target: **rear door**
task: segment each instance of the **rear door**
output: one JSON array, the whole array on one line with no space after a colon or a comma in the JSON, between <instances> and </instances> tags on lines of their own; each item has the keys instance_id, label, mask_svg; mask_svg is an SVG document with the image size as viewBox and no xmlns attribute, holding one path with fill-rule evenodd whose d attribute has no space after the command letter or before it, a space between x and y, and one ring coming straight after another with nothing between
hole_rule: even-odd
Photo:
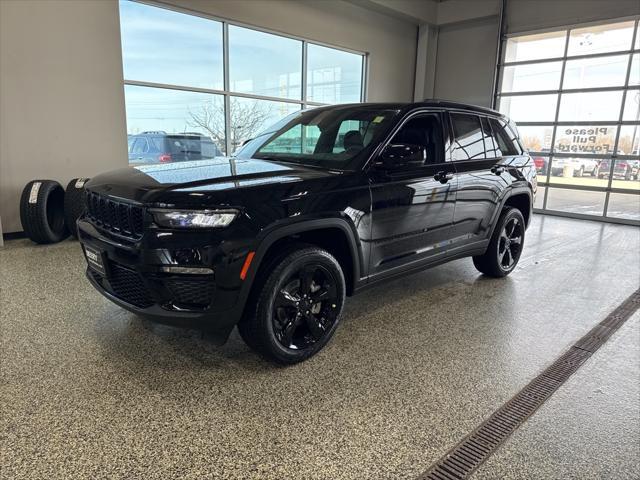
<instances>
[{"instance_id":1,"label":"rear door","mask_svg":"<svg viewBox=\"0 0 640 480\"><path fill-rule=\"evenodd\" d=\"M490 233L495 212L499 205L504 191L513 182L507 168L511 157L519 153L508 138L502 138L504 132L498 120L486 116L465 112L450 112L450 119L453 137L451 156L458 174L458 190L454 218L454 234L462 245L485 239Z\"/></svg>"}]
</instances>

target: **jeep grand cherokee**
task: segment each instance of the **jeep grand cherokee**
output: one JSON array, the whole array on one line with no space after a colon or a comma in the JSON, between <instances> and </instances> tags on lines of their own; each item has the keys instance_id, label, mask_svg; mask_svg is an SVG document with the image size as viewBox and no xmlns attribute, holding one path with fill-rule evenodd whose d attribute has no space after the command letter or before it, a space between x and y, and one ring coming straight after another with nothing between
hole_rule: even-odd
<instances>
[{"instance_id":1,"label":"jeep grand cherokee","mask_svg":"<svg viewBox=\"0 0 640 480\"><path fill-rule=\"evenodd\" d=\"M534 162L523 149L514 124L493 110L448 102L428 101L414 104L360 104L322 107L294 114L246 144L234 157L128 168L99 175L86 184L87 213L77 223L88 266L86 275L93 286L111 301L138 314L164 322L206 330L222 344L236 325L247 344L267 357L281 363L296 363L316 353L328 342L339 324L345 298L378 283L469 255L480 273L499 278L513 272L521 255L537 182Z\"/></svg>"}]
</instances>

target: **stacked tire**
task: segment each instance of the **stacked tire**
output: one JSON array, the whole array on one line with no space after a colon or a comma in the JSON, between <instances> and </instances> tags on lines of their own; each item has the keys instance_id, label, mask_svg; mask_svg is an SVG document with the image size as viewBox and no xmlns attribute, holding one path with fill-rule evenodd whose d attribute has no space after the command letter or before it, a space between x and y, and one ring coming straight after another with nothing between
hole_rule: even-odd
<instances>
[{"instance_id":1,"label":"stacked tire","mask_svg":"<svg viewBox=\"0 0 640 480\"><path fill-rule=\"evenodd\" d=\"M84 178L77 178L70 181L65 191L58 181L50 180L33 180L24 187L20 202L20 218L26 236L36 243L43 244L55 243L65 239L70 234L77 239L77 232L76 221L84 212L85 207L84 192L84 185L88 179Z\"/></svg>"},{"instance_id":2,"label":"stacked tire","mask_svg":"<svg viewBox=\"0 0 640 480\"><path fill-rule=\"evenodd\" d=\"M68 184L65 192L64 205L65 224L71 235L77 239L78 235L76 223L79 217L83 214L86 207L84 196L84 185L90 179L86 178L77 178L71 180Z\"/></svg>"},{"instance_id":3,"label":"stacked tire","mask_svg":"<svg viewBox=\"0 0 640 480\"><path fill-rule=\"evenodd\" d=\"M66 238L69 234L65 221L64 210L65 191L58 182L51 180L33 180L27 184L23 190L20 203L20 217L24 232L33 241L40 244L56 243Z\"/></svg>"}]
</instances>

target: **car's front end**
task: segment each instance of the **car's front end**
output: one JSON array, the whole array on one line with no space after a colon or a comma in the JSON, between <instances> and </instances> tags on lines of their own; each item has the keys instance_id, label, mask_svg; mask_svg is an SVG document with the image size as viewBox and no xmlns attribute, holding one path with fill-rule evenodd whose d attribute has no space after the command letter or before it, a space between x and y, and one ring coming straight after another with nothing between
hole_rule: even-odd
<instances>
[{"instance_id":1,"label":"car's front end","mask_svg":"<svg viewBox=\"0 0 640 480\"><path fill-rule=\"evenodd\" d=\"M227 244L231 233L222 228L190 227L176 228L158 221L162 212L130 201L115 199L96 190L87 189L88 213L78 221L79 237L87 259L87 276L94 287L115 303L136 313L169 323L207 330L220 330L223 337L229 325L233 326L238 319L237 300L241 284L240 274L249 249L249 245ZM224 219L242 215L238 210L232 214L224 209ZM165 213L175 213L169 209Z\"/></svg>"},{"instance_id":2,"label":"car's front end","mask_svg":"<svg viewBox=\"0 0 640 480\"><path fill-rule=\"evenodd\" d=\"M278 193L290 182L299 181L302 174L287 166L257 161L235 161L236 176L229 176L229 159L205 161L124 169L95 177L86 186L87 213L78 220L78 233L87 261L87 276L94 287L115 303L135 313L167 323L206 330L224 341L242 313L241 293L251 258L250 254L255 247L262 226L276 220L287 213L274 207L260 211L260 205L279 204ZM309 171L307 177L320 175Z\"/></svg>"}]
</instances>

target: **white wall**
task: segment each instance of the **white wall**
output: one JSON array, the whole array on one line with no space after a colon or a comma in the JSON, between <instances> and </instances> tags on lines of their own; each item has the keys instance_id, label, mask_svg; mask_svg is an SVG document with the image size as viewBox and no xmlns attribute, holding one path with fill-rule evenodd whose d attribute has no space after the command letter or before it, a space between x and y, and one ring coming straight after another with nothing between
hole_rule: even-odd
<instances>
[{"instance_id":1,"label":"white wall","mask_svg":"<svg viewBox=\"0 0 640 480\"><path fill-rule=\"evenodd\" d=\"M56 179L65 185L73 177L92 175L127 164L126 135L118 7L117 0L33 0L11 1L0 0L0 215L5 233L21 230L18 205L21 190L28 181L37 178ZM368 100L373 101L410 101L413 95L417 26L411 22L388 16L340 0L210 0L173 0L174 5L248 24L369 53L369 77Z\"/></svg>"},{"instance_id":2,"label":"white wall","mask_svg":"<svg viewBox=\"0 0 640 480\"><path fill-rule=\"evenodd\" d=\"M570 0L508 0L507 17L507 33L516 33L530 30L543 29L618 18L640 14L640 0L582 0L578 1Z\"/></svg>"},{"instance_id":3,"label":"white wall","mask_svg":"<svg viewBox=\"0 0 640 480\"><path fill-rule=\"evenodd\" d=\"M434 98L454 100L489 107L491 107L492 89L499 25L498 17L492 17L467 23L440 27L437 42L437 51L434 88Z\"/></svg>"},{"instance_id":4,"label":"white wall","mask_svg":"<svg viewBox=\"0 0 640 480\"><path fill-rule=\"evenodd\" d=\"M5 233L21 230L18 206L21 190L28 181L36 178L55 179L64 183L76 176L91 176L107 168L112 168L127 164L121 57L119 45L118 3L101 1L96 2L29 0L18 1L0 1L0 214Z\"/></svg>"}]
</instances>

